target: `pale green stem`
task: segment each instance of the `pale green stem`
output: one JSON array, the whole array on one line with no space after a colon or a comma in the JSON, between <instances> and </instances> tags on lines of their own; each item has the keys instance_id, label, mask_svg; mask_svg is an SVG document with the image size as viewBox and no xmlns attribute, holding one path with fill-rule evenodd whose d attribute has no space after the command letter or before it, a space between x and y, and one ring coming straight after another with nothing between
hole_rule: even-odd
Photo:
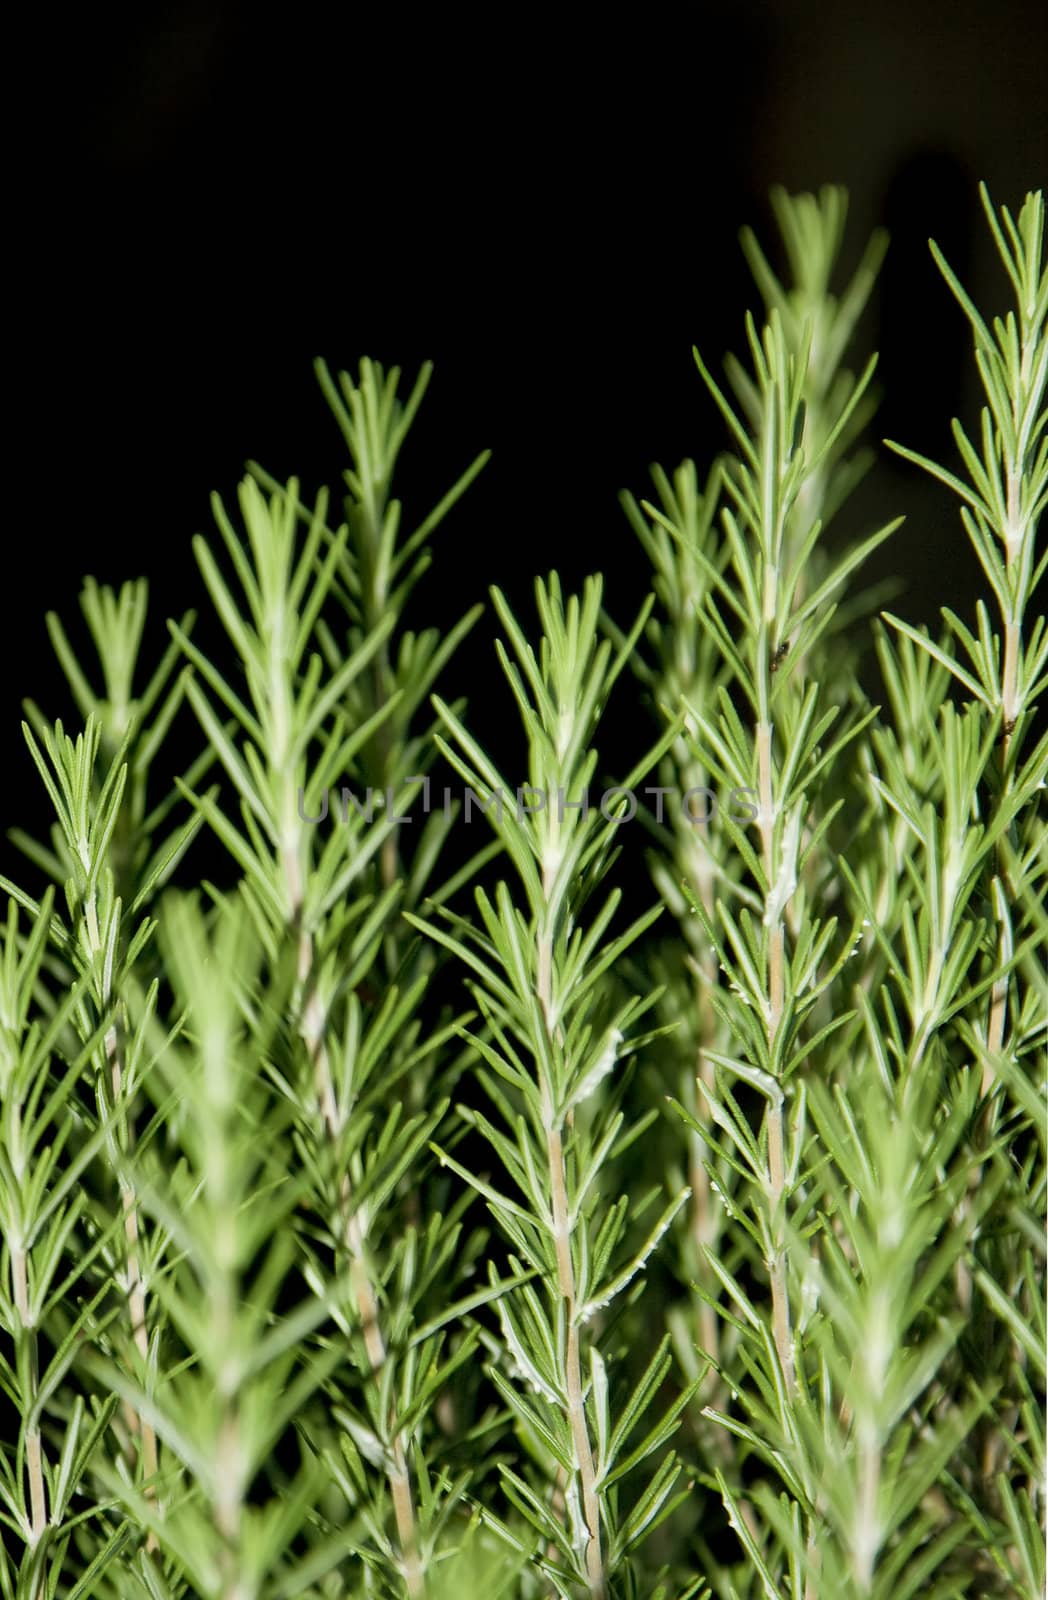
<instances>
[{"instance_id":1,"label":"pale green stem","mask_svg":"<svg viewBox=\"0 0 1048 1600\"><path fill-rule=\"evenodd\" d=\"M27 1258L20 1243L11 1249L12 1296L27 1354L27 1382L29 1391L25 1398L31 1410L36 1404L38 1381L38 1354L36 1329L31 1322L28 1294ZM43 1536L47 1525L45 1481L45 1459L39 1421L27 1424L25 1439L26 1467L30 1501L29 1546L35 1551ZM42 1600L44 1593L44 1580L41 1574L37 1584L35 1600Z\"/></svg>"},{"instance_id":2,"label":"pale green stem","mask_svg":"<svg viewBox=\"0 0 1048 1600\"><path fill-rule=\"evenodd\" d=\"M297 793L293 772L283 776L284 828L281 858L291 925L299 930L297 972L299 992L305 996L299 1028L313 1067L316 1092L328 1137L335 1143L343 1126L324 1037L325 1019L322 1000L313 979L314 955L312 935L304 923L304 890L301 867L302 838L297 809ZM373 1374L378 1375L385 1366L387 1356L378 1303L367 1265L365 1232L358 1208L354 1205L348 1171L341 1176L340 1193L347 1249L350 1259L350 1282L361 1323L366 1352ZM391 1460L387 1476L394 1510L405 1587L409 1600L420 1600L425 1593L425 1579L418 1548L417 1526L404 1438L399 1432L391 1441ZM283 677L275 689L283 695ZM284 705L283 697L274 704Z\"/></svg>"},{"instance_id":3,"label":"pale green stem","mask_svg":"<svg viewBox=\"0 0 1048 1600\"><path fill-rule=\"evenodd\" d=\"M881 1450L877 1430L868 1424L859 1429L858 1450L858 1491L852 1543L853 1547L854 1574L859 1594L869 1594L873 1589L874 1572L881 1539L878 1509L881 1469Z\"/></svg>"},{"instance_id":4,"label":"pale green stem","mask_svg":"<svg viewBox=\"0 0 1048 1600\"><path fill-rule=\"evenodd\" d=\"M705 1254L717 1238L720 1210L716 1204L707 1167L709 1147L697 1125L708 1112L707 1102L701 1095L696 1096L694 1083L688 1096L694 1108L696 1127L688 1133L689 1184L691 1191L690 1228L698 1283L711 1297L719 1284ZM715 1083L715 1068L707 1053L715 1042L716 1017L707 995L717 977L716 957L705 946L700 958L702 975L695 980L695 1004L699 1015L696 1078L711 1093ZM684 833L684 862L687 876L696 887L699 898L710 918L715 908L715 879L707 850L694 842L692 825L682 816L679 829ZM716 1308L709 1298L699 1297L697 1309L698 1345L711 1361L708 1376L712 1389L719 1361L720 1327ZM684 791L703 786L708 773L681 759L677 768Z\"/></svg>"},{"instance_id":5,"label":"pale green stem","mask_svg":"<svg viewBox=\"0 0 1048 1600\"><path fill-rule=\"evenodd\" d=\"M590 1600L605 1600L607 1592L601 1543L599 1498L596 1486L596 1471L585 1413L577 1313L576 1290L570 1243L570 1219L561 1125L553 1125L552 1107L547 1106L547 1156L551 1190L551 1206L558 1275L558 1288L563 1301L566 1327L565 1379L569 1420L578 1471L582 1506L588 1536L585 1555ZM548 932L541 932L538 941L538 996L551 1041L556 1033L552 1026L552 939Z\"/></svg>"},{"instance_id":6,"label":"pale green stem","mask_svg":"<svg viewBox=\"0 0 1048 1600\"><path fill-rule=\"evenodd\" d=\"M784 1115L784 1100L779 1096L766 1110L771 1246L768 1266L772 1300L773 1334L788 1393L796 1388L784 1234L786 1179ZM761 720L757 729L760 827L765 874L769 885L769 897L774 891L774 826L771 755L772 728L769 720ZM773 1047L783 1016L785 975L785 930L780 914L769 929L767 1033L769 1048Z\"/></svg>"},{"instance_id":7,"label":"pale green stem","mask_svg":"<svg viewBox=\"0 0 1048 1600\"><path fill-rule=\"evenodd\" d=\"M1003 721L1002 748L1002 788L1000 800L1005 798L1011 786L1011 776L1008 761L1011 740L1018 713L1018 675L1021 646L1021 627L1013 613L1013 601L1010 593L1014 566L1022 545L1022 532L1020 526L1020 473L1014 469L1008 476L1007 507L1007 524L1005 546L1006 568L1009 591L1009 609L1004 621L1004 655L1002 676L1001 705ZM993 984L987 1033L987 1058L984 1062L981 1087L984 1097L989 1094L994 1084L992 1057L999 1054L1003 1045L1007 1010L1008 976L1003 974ZM998 873L1003 887L1006 879L1002 843L998 848ZM1007 927L1002 921L1000 942L1002 954L1007 941Z\"/></svg>"},{"instance_id":8,"label":"pale green stem","mask_svg":"<svg viewBox=\"0 0 1048 1600\"><path fill-rule=\"evenodd\" d=\"M124 1221L125 1265L131 1333L146 1372L149 1359L149 1340L146 1291L141 1269L137 1196L124 1172L119 1172L118 1183ZM159 1469L159 1452L155 1429L126 1402L124 1408L125 1419L133 1436L137 1436L147 1499L156 1500L156 1479ZM118 1026L115 1022L106 1032L104 1047L110 1074L110 1084L114 1109L120 1107L124 1096L122 1048ZM92 958L101 961L102 947L95 900L93 896L85 904L85 926ZM131 1125L125 1118L123 1122L125 1142L129 1148L133 1135ZM156 1535L151 1532L147 1539L147 1548L151 1553L157 1549ZM111 997L107 991L102 996L102 1007L108 1006Z\"/></svg>"}]
</instances>

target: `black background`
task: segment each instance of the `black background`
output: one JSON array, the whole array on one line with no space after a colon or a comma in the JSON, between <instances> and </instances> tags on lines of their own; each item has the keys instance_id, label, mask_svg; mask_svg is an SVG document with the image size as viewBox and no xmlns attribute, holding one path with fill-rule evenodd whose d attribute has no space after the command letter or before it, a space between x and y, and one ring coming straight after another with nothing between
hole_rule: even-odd
<instances>
[{"instance_id":1,"label":"black background","mask_svg":"<svg viewBox=\"0 0 1048 1600\"><path fill-rule=\"evenodd\" d=\"M49 606L74 624L80 578L151 577L156 647L166 615L201 600L189 537L209 524L209 491L232 496L246 457L315 486L339 481L342 444L312 377L313 357L353 368L364 353L413 373L428 358L437 371L405 455L400 490L409 522L486 446L494 460L439 537L434 574L413 602L412 624L447 623L498 581L530 617L530 578L556 565L568 583L603 570L611 612L626 623L648 587L644 562L616 501L621 487L645 491L650 461L709 460L722 438L690 357L694 341L714 365L742 342L742 313L757 300L736 243L745 221L769 239L768 189L845 182L852 192L851 259L877 221L892 229L893 244L865 337L882 351L880 432L952 462L949 416L976 410L965 323L928 257L927 235L936 236L985 310L1005 309L1005 286L979 213L977 180L1014 208L1048 177L1046 8L1017 0L640 7L628 16L487 7L471 19L447 9L324 12L285 7L275 13L231 3L152 5L125 19L105 10L12 53L8 70L18 109L9 167L8 442L3 673L10 756L1 822L43 829L43 797L16 732L20 697L32 693L52 716L67 709L43 624ZM909 520L875 570L906 579L899 607L915 621L933 621L940 602L970 612L978 577L950 496L886 455L848 513L855 532L905 510ZM483 620L446 687L471 694L482 724L496 730L491 626Z\"/></svg>"}]
</instances>

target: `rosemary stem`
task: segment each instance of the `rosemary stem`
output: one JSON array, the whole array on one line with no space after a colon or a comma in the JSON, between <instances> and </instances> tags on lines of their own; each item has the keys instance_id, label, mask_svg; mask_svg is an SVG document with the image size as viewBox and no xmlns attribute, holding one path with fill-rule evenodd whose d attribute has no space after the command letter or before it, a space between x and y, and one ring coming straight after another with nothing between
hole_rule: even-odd
<instances>
[{"instance_id":1,"label":"rosemary stem","mask_svg":"<svg viewBox=\"0 0 1048 1600\"><path fill-rule=\"evenodd\" d=\"M561 1124L556 1121L547 1095L547 1154L559 1291L563 1301L566 1329L565 1378L569 1421L578 1470L583 1514L587 1528L586 1568L591 1600L605 1600L606 1589L600 1530L600 1513L593 1454L586 1421L580 1356L575 1277L571 1254L571 1228L567 1189L567 1181ZM552 936L544 929L538 939L538 996L548 1033L554 1038L552 1007ZM548 871L542 876L547 895L551 884Z\"/></svg>"},{"instance_id":2,"label":"rosemary stem","mask_svg":"<svg viewBox=\"0 0 1048 1600\"><path fill-rule=\"evenodd\" d=\"M596 1487L596 1474L586 1420L580 1356L575 1283L570 1246L570 1228L562 1135L559 1126L548 1130L547 1143L559 1290L564 1302L567 1336L565 1370L569 1420L578 1467L583 1510L588 1536L586 1564L591 1600L604 1600L606 1593L601 1545L599 1503Z\"/></svg>"},{"instance_id":3,"label":"rosemary stem","mask_svg":"<svg viewBox=\"0 0 1048 1600\"><path fill-rule=\"evenodd\" d=\"M27 1353L27 1379L29 1391L26 1397L31 1408L35 1405L38 1382L38 1358L36 1329L32 1325L29 1305L27 1259L24 1249L19 1244L11 1252L12 1295ZM26 1430L26 1463L30 1500L30 1540L34 1546L38 1544L46 1528L47 1517L44 1463L44 1451L38 1422L30 1422Z\"/></svg>"},{"instance_id":4,"label":"rosemary stem","mask_svg":"<svg viewBox=\"0 0 1048 1600\"><path fill-rule=\"evenodd\" d=\"M124 1250L127 1296L132 1337L146 1370L149 1357L149 1338L146 1289L141 1268L137 1194L125 1174L119 1173L118 1180L124 1226ZM137 1436L141 1466L146 1483L145 1495L148 1500L156 1500L156 1478L159 1468L158 1444L154 1428L128 1403L124 1404L124 1413L131 1436ZM123 1050L119 1026L114 1022L105 1035L104 1048L109 1070L113 1106L123 1111L120 1121L126 1147L131 1148L134 1130L125 1105ZM102 943L98 920L96 899L92 895L85 904L85 925L91 957L102 961ZM146 1548L153 1553L157 1548L156 1536L150 1532ZM102 996L103 1008L109 1005L111 997L107 990Z\"/></svg>"},{"instance_id":5,"label":"rosemary stem","mask_svg":"<svg viewBox=\"0 0 1048 1600\"><path fill-rule=\"evenodd\" d=\"M1021 547L1020 518L1020 500L1021 478L1017 469L1008 473L1007 494L1007 523L1005 545L1006 578L1009 590L1009 609L1004 621L1004 651L1001 691L1001 706L1003 721L1001 753L1002 785L999 801L1004 799L1010 787L1009 751L1016 721L1021 632L1011 604L1011 590L1015 560ZM994 1082L992 1058L1000 1053L1003 1044L1007 1010L1008 974L1002 973L993 983L987 1031L987 1054L983 1064L981 1090L984 1097L992 1090ZM997 868L1003 885L1005 869L1002 840L997 849ZM1006 951L1006 929L1002 922L999 954L1003 958Z\"/></svg>"},{"instance_id":6,"label":"rosemary stem","mask_svg":"<svg viewBox=\"0 0 1048 1600\"><path fill-rule=\"evenodd\" d=\"M298 835L282 855L291 924L299 927L297 976L303 999L300 1033L313 1066L317 1097L327 1136L335 1144L341 1132L342 1119L336 1098L330 1060L324 1038L324 1009L315 981L313 937L303 925L304 897L299 851L301 842ZM348 1171L340 1179L340 1201L345 1241L350 1261L350 1284L360 1318L367 1359L376 1378L385 1366L387 1350L381 1326L378 1302L367 1264L365 1232L359 1209L355 1206ZM405 1587L409 1600L420 1600L426 1590L418 1548L417 1525L404 1440L398 1432L391 1442L391 1458L387 1476L392 1500ZM295 791L293 776L286 786L285 817L295 817Z\"/></svg>"},{"instance_id":7,"label":"rosemary stem","mask_svg":"<svg viewBox=\"0 0 1048 1600\"><path fill-rule=\"evenodd\" d=\"M783 1102L781 1094L766 1111L771 1239L768 1265L772 1303L773 1335L788 1394L796 1389L784 1235L786 1174ZM757 730L760 827L769 906L775 891L774 829L771 750L772 727L769 719L762 718ZM769 929L767 1034L769 1050L773 1050L784 1008L785 930L779 913Z\"/></svg>"}]
</instances>

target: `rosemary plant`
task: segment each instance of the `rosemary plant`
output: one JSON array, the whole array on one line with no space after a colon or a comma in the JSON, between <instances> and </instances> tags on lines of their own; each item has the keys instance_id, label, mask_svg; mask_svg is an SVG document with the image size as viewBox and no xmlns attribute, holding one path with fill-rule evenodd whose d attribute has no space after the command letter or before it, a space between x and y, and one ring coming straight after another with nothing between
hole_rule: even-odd
<instances>
[{"instance_id":1,"label":"rosemary plant","mask_svg":"<svg viewBox=\"0 0 1048 1600\"><path fill-rule=\"evenodd\" d=\"M483 614L475 603L447 633L416 621L439 529L486 461L479 455L429 513L411 521L400 501L400 461L428 385L363 361L356 376L316 369L346 451L341 503L254 465L194 548L208 617L171 620L166 648L154 650L145 582L85 586L80 601L97 668L54 614L47 626L73 700L61 722L27 701L24 736L53 817L44 839L16 829L0 952L0 1374L0 1596L5 1600L443 1600L470 1594L507 1600L874 1600L1044 1593L1048 741L1037 721L1048 672L1040 522L1048 497L1048 298L1043 195L985 215L1015 308L989 318L932 248L971 333L985 403L974 435L956 422L954 467L891 447L955 496L987 586L970 617L873 616L884 593L856 587L864 563L900 522L844 541L836 516L870 466L875 364L847 365L886 241L878 234L840 290L845 195L773 196L784 270L748 231L742 245L764 306L722 379L696 355L727 435L624 507L648 566L648 597L625 632L603 610L600 576L566 596L555 573L536 583L537 634L495 587L496 656L521 724L517 773L489 755L480 715L440 691L458 645ZM656 723L651 749L606 770L597 744L604 715L634 681ZM644 838L657 902L633 907L621 853ZM459 851L456 828L482 816L483 848Z\"/></svg>"},{"instance_id":2,"label":"rosemary plant","mask_svg":"<svg viewBox=\"0 0 1048 1600\"><path fill-rule=\"evenodd\" d=\"M537 1479L506 1463L501 1467L506 1498L523 1518L533 1569L545 1572L559 1595L585 1594L603 1600L619 1572L623 1592L637 1592L628 1553L667 1511L680 1468L675 1454L662 1452L690 1395L689 1389L636 1441L670 1365L664 1338L631 1393L617 1394L597 1334L607 1312L630 1287L688 1194L671 1195L639 1250L628 1237L659 1194L615 1194L609 1170L645 1126L622 1111L622 1062L643 1042L626 1036L652 1002L641 994L616 1004L601 981L619 956L647 930L659 908L609 937L620 896L614 890L585 925L580 914L605 874L612 839L636 784L661 752L653 752L593 809L588 796L598 757L592 742L597 718L645 620L647 606L617 653L599 635L600 581L565 602L556 576L536 587L543 635L536 653L498 590L492 594L516 660L499 644L499 656L525 725L529 782L514 793L451 710L437 702L459 753L440 741L450 761L489 813L520 883L520 904L503 881L492 898L477 889L478 924L449 913L446 928L416 919L416 924L454 952L477 977L473 990L489 1035L471 1034L479 1058L474 1077L505 1127L466 1106L461 1114L488 1139L516 1193L509 1196L442 1152L442 1159L486 1199L509 1244L508 1268L528 1278L498 1299L501 1341L490 1372L540 1470ZM658 1451L660 1458L631 1504L621 1505L622 1480ZM488 1514L509 1544L520 1551L522 1534ZM601 1092L613 1072L621 1079L618 1091ZM502 1289L502 1275L492 1262L492 1287Z\"/></svg>"}]
</instances>

